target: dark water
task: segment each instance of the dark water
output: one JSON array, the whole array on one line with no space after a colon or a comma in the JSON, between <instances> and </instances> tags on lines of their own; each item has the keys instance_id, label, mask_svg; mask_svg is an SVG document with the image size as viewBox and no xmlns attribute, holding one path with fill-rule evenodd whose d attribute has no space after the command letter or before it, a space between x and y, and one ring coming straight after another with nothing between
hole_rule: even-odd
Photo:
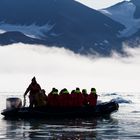
<instances>
[{"instance_id":1,"label":"dark water","mask_svg":"<svg viewBox=\"0 0 140 140\"><path fill-rule=\"evenodd\" d=\"M140 94L138 93L109 93L105 94L105 93L100 95L100 100L104 101L108 101L112 99L118 101L120 106L119 111L111 115L110 117L104 118L77 119L49 120L39 119L41 120L36 120L32 119L28 120L5 120L1 115L0 118L0 139L5 139L9 140L16 139L14 140L24 139L31 140L29 139L59 140L92 140L106 140L110 139L115 140L129 140L140 139L140 133L139 135L140 125ZM5 96L1 96L0 109L1 110L6 107L5 106L5 98L10 96L4 95Z\"/></svg>"}]
</instances>

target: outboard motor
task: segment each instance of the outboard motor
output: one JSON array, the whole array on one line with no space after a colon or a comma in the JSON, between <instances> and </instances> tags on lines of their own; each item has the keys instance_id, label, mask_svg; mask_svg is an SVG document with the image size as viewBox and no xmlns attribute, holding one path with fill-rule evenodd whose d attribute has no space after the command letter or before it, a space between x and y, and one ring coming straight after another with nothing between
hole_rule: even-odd
<instances>
[{"instance_id":1,"label":"outboard motor","mask_svg":"<svg viewBox=\"0 0 140 140\"><path fill-rule=\"evenodd\" d=\"M22 100L19 98L14 97L12 98L7 98L6 101L6 109L10 109L21 108L22 106Z\"/></svg>"}]
</instances>

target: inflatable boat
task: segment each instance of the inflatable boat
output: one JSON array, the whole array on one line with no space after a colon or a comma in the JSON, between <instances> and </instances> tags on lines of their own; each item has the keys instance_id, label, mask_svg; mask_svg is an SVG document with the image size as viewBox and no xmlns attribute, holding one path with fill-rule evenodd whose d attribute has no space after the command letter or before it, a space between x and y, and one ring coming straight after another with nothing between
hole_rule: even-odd
<instances>
[{"instance_id":1,"label":"inflatable boat","mask_svg":"<svg viewBox=\"0 0 140 140\"><path fill-rule=\"evenodd\" d=\"M117 111L119 107L118 103L114 102L116 101L111 101L98 104L95 107L86 105L87 106L75 107L48 107L50 106L42 107L36 107L32 108L26 107L22 107L22 103L20 98L8 98L6 102L6 109L5 109L0 113L6 118L23 118L21 119L30 118L67 118L88 118L104 116L112 114L112 113Z\"/></svg>"}]
</instances>

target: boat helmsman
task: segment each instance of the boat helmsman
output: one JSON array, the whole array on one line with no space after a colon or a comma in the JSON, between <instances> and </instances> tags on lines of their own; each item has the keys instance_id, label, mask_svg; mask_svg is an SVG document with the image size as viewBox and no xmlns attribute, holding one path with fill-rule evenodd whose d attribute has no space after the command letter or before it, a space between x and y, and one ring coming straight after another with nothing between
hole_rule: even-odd
<instances>
[{"instance_id":1,"label":"boat helmsman","mask_svg":"<svg viewBox=\"0 0 140 140\"><path fill-rule=\"evenodd\" d=\"M35 98L38 93L40 92L41 88L39 84L37 82L35 77L33 77L31 81L31 83L26 90L24 94L24 100L26 96L29 91L29 100L30 104L29 107L32 108L35 106L36 106L36 98Z\"/></svg>"}]
</instances>

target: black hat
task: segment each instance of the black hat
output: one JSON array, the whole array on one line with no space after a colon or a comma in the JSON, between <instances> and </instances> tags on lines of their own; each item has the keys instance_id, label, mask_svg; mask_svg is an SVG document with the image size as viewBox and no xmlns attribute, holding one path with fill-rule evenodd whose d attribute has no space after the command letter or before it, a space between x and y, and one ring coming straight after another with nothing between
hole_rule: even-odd
<instances>
[{"instance_id":1,"label":"black hat","mask_svg":"<svg viewBox=\"0 0 140 140\"><path fill-rule=\"evenodd\" d=\"M36 81L36 78L34 77L33 76L32 81Z\"/></svg>"}]
</instances>

